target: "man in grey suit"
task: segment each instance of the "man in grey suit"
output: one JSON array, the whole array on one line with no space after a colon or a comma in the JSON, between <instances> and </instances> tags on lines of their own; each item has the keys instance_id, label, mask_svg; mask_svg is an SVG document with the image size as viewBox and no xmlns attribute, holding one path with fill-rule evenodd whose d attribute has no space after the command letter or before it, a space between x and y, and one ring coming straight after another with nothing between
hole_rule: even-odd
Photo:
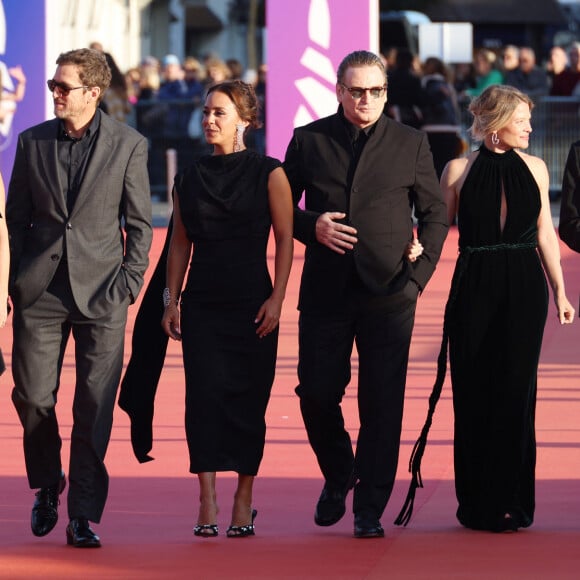
<instances>
[{"instance_id":1,"label":"man in grey suit","mask_svg":"<svg viewBox=\"0 0 580 580\"><path fill-rule=\"evenodd\" d=\"M67 485L61 462L61 442L55 408L65 350L71 331L75 341L76 381L73 408L69 474L67 544L79 547L100 547L100 540L88 523L100 521L108 492L108 475L103 461L111 432L114 405L123 363L124 338L128 306L133 303L142 286L152 238L150 189L147 171L147 143L143 136L99 111L98 105L109 85L111 74L103 54L93 49L77 49L59 55L55 75L47 83L53 98L55 118L20 133L8 192L7 213L11 250L10 294L14 307L12 368L15 385L11 396L24 429L24 454L30 489L38 489L31 516L32 532L39 537L48 534L57 523L59 496Z\"/></svg>"}]
</instances>

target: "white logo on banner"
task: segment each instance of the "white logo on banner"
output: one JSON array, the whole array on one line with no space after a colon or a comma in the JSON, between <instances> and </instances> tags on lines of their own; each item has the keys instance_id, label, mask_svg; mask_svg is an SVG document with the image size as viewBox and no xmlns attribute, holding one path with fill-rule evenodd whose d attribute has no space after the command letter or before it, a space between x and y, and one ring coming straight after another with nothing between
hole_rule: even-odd
<instances>
[{"instance_id":1,"label":"white logo on banner","mask_svg":"<svg viewBox=\"0 0 580 580\"><path fill-rule=\"evenodd\" d=\"M330 12L327 0L311 0L308 17L308 32L309 40L317 46L307 46L300 61L303 66L316 75L300 78L295 81L295 85L308 105L314 112L317 119L334 113L337 107L335 87L336 75L332 62L323 52L330 48L331 31ZM301 104L294 117L294 127L302 126L314 120L313 116L305 105ZM331 88L322 82L330 84Z\"/></svg>"}]
</instances>

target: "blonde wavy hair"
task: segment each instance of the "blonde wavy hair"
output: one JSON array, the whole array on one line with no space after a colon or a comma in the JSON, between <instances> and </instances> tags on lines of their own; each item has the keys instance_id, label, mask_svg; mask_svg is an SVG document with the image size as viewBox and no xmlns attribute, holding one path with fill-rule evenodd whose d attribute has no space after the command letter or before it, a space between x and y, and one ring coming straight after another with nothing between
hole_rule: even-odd
<instances>
[{"instance_id":1,"label":"blonde wavy hair","mask_svg":"<svg viewBox=\"0 0 580 580\"><path fill-rule=\"evenodd\" d=\"M474 139L483 140L486 135L497 131L507 125L514 111L521 102L526 103L529 107L531 112L534 106L533 102L529 96L512 86L498 84L487 87L482 93L471 102L468 109L474 117L470 131Z\"/></svg>"}]
</instances>

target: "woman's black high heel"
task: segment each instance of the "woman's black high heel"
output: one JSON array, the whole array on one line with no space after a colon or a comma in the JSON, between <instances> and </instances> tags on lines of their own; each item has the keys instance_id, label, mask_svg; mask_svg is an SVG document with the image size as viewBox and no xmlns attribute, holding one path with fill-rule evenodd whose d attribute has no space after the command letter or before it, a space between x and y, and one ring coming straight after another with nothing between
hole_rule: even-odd
<instances>
[{"instance_id":1,"label":"woman's black high heel","mask_svg":"<svg viewBox=\"0 0 580 580\"><path fill-rule=\"evenodd\" d=\"M230 525L225 533L228 538L235 538L246 537L255 535L255 530L254 521L257 515L257 510L253 509L252 514L251 523L246 525L240 526Z\"/></svg>"},{"instance_id":2,"label":"woman's black high heel","mask_svg":"<svg viewBox=\"0 0 580 580\"><path fill-rule=\"evenodd\" d=\"M195 536L207 538L216 537L218 534L218 524L198 524L193 527L193 532Z\"/></svg>"}]
</instances>

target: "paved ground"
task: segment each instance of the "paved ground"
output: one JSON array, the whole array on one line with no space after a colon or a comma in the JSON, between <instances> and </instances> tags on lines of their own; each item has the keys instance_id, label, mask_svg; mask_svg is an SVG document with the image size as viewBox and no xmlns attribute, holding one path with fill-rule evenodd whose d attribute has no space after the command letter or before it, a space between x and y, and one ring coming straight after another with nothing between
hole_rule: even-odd
<instances>
[{"instance_id":1,"label":"paved ground","mask_svg":"<svg viewBox=\"0 0 580 580\"><path fill-rule=\"evenodd\" d=\"M75 550L65 546L66 499L62 497L58 526L48 537L36 538L30 533L30 510L34 497L26 482L20 428L10 397L11 385L10 325L0 330L0 341L9 370L0 378L0 441L3 449L0 465L0 579L42 579L157 580L161 579L310 580L452 580L577 580L580 567L580 500L578 496L580 477L580 365L578 361L580 322L560 328L551 300L538 376L537 437L538 444L536 520L532 528L515 534L497 535L465 530L456 523L452 457L453 419L450 386L447 379L434 419L422 468L425 488L418 491L413 519L406 529L392 525L408 490L407 460L425 418L441 337L442 315L457 254L457 229L452 227L438 268L419 302L410 360L399 468L394 493L383 518L387 537L377 540L353 540L350 494L347 515L332 528L318 528L313 521L313 508L322 486L320 472L307 440L295 394L297 355L297 298L304 249L296 243L295 261L282 314L276 379L266 417L268 429L265 452L255 490L254 504L258 512L255 538L231 541L223 534L229 522L235 478L230 472L218 475L220 537L211 540L195 538L191 532L198 510L198 489L188 467L183 425L184 378L180 343L170 342L155 405L153 461L139 465L131 452L130 427L126 414L117 408L107 460L111 481L108 505L101 523L94 526L104 542L102 550ZM73 349L70 344L66 354L58 405L65 467L70 443L72 387L74 383ZM562 245L562 261L570 298L577 302L580 285L580 257ZM354 439L357 432L356 373L343 401L345 420ZM155 231L150 263L156 264L166 234L160 226ZM128 358L136 307L132 307L126 335ZM268 251L272 266L273 246Z\"/></svg>"}]
</instances>

